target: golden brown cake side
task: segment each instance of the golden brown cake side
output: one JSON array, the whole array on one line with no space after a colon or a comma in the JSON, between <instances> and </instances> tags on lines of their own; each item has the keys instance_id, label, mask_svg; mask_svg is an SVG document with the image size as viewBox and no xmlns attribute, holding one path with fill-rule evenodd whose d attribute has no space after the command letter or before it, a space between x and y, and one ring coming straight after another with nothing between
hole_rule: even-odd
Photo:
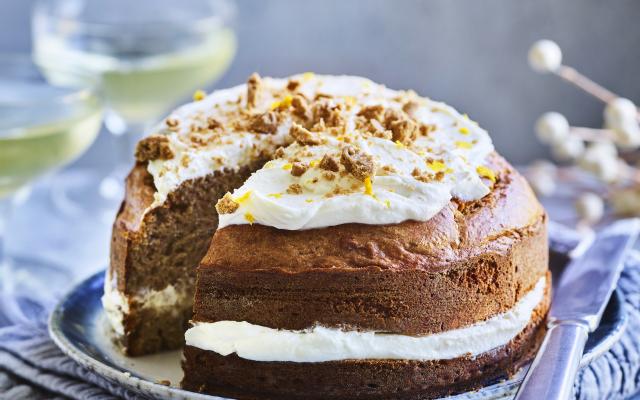
<instances>
[{"instance_id":1,"label":"golden brown cake side","mask_svg":"<svg viewBox=\"0 0 640 400\"><path fill-rule=\"evenodd\" d=\"M425 222L409 221L394 225L376 225L350 224L311 230L288 231L257 225L233 225L217 231L210 247L199 268L194 308L194 321L247 321L253 324L282 329L304 329L316 324L419 335L449 330L468 325L510 309L548 270L546 216L524 179L503 160L495 155L492 166L499 172L495 190L476 204L452 202L435 217Z\"/></svg>"},{"instance_id":2,"label":"golden brown cake side","mask_svg":"<svg viewBox=\"0 0 640 400\"><path fill-rule=\"evenodd\" d=\"M539 343L550 296L546 215L525 180L501 157L493 154L490 166L497 174L497 181L489 195L473 203L453 201L435 217L425 222L409 221L393 225L349 224L310 230L288 231L257 225L232 225L217 231L207 254L199 265L193 322L239 321L280 330L305 331L315 326L355 331L371 331L413 336L427 336L470 327L475 324L509 312L546 276L548 280L543 300L537 305L525 329L505 345L475 356L433 360L357 359L309 362L255 361L232 353L227 356L192 346L185 348L183 385L186 389L244 399L281 398L387 398L426 399L477 388L495 379L515 372L530 356Z\"/></svg>"}]
</instances>

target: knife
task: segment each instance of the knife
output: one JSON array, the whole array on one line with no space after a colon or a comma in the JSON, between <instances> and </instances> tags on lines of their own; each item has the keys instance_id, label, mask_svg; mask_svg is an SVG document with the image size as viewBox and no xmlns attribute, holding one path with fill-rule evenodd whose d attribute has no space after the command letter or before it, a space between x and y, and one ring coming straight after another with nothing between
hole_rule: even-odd
<instances>
[{"instance_id":1,"label":"knife","mask_svg":"<svg viewBox=\"0 0 640 400\"><path fill-rule=\"evenodd\" d=\"M622 269L625 255L637 239L640 226L640 219L627 219L618 221L598 233L590 247L579 257L568 264L555 290L547 322L548 329L545 338L516 395L516 400L567 399L571 396L583 351L589 334L598 327L604 310L616 285Z\"/></svg>"}]
</instances>

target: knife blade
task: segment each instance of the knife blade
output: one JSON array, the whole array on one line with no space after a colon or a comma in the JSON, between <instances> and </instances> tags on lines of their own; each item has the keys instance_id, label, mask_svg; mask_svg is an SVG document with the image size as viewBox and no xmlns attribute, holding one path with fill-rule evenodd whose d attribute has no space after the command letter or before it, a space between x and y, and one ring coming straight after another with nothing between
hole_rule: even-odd
<instances>
[{"instance_id":1,"label":"knife blade","mask_svg":"<svg viewBox=\"0 0 640 400\"><path fill-rule=\"evenodd\" d=\"M553 300L549 314L549 321L577 319L586 322L592 332L598 326L604 310L616 285L623 267L624 258L626 253L637 239L640 222L637 218L617 222L598 234L590 248L579 258L569 263L561 277L554 294Z\"/></svg>"},{"instance_id":2,"label":"knife blade","mask_svg":"<svg viewBox=\"0 0 640 400\"><path fill-rule=\"evenodd\" d=\"M616 285L623 267L624 258L637 239L640 226L640 220L636 219L619 220L598 233L590 247L579 257L570 262L562 275L556 288L548 318L548 330L544 340L516 396L516 400L551 399L568 399L571 395L580 360L589 333L594 331L599 324L605 308Z\"/></svg>"}]
</instances>

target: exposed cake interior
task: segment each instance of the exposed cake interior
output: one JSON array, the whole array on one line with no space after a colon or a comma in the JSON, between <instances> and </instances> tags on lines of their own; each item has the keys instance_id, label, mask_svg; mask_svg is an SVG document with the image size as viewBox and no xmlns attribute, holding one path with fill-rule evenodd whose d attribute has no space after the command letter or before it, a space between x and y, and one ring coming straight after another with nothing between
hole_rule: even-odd
<instances>
[{"instance_id":1,"label":"exposed cake interior","mask_svg":"<svg viewBox=\"0 0 640 400\"><path fill-rule=\"evenodd\" d=\"M106 278L103 305L114 332L131 356L178 348L183 345L183 335L192 311L195 276L195 268L208 248L211 237L217 224L217 214L212 204L229 189L240 186L253 170L264 163L255 159L254 164L233 170L217 171L207 176L188 180L170 194L160 206L153 206L155 190L152 177L142 163L134 167L127 180L126 187L127 195L114 226L111 253L111 263Z\"/></svg>"}]
</instances>

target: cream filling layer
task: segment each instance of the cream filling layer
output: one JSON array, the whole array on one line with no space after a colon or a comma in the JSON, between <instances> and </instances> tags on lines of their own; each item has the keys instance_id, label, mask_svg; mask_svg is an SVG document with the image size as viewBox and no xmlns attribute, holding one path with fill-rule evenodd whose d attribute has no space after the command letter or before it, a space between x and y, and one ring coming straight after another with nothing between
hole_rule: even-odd
<instances>
[{"instance_id":1,"label":"cream filling layer","mask_svg":"<svg viewBox=\"0 0 640 400\"><path fill-rule=\"evenodd\" d=\"M109 274L107 274L104 285L104 293L101 299L102 304L108 321L115 333L120 336L124 335L124 314L129 312L129 302L125 296L121 292L117 290L115 276L110 279Z\"/></svg>"},{"instance_id":2,"label":"cream filling layer","mask_svg":"<svg viewBox=\"0 0 640 400\"><path fill-rule=\"evenodd\" d=\"M347 331L319 326L304 331L280 330L238 321L222 321L211 323L197 322L185 334L186 344L226 356L235 352L241 358L257 361L319 362L351 359L386 359L431 360L451 359L466 356L476 356L498 347L505 345L519 334L529 324L534 309L540 304L544 297L546 278L542 277L533 289L519 300L512 309L470 326L425 336L412 336L374 332Z\"/></svg>"},{"instance_id":3,"label":"cream filling layer","mask_svg":"<svg viewBox=\"0 0 640 400\"><path fill-rule=\"evenodd\" d=\"M116 286L114 278L105 280L104 293L101 299L102 303L108 322L119 337L125 334L124 323L124 315L129 313L131 308L132 303L140 304L142 309L155 309L159 310L168 309L177 312L184 305L190 304L192 300L191 294L186 290L182 289L178 286L170 285L161 290L144 290L133 296L127 296L119 291Z\"/></svg>"}]
</instances>

